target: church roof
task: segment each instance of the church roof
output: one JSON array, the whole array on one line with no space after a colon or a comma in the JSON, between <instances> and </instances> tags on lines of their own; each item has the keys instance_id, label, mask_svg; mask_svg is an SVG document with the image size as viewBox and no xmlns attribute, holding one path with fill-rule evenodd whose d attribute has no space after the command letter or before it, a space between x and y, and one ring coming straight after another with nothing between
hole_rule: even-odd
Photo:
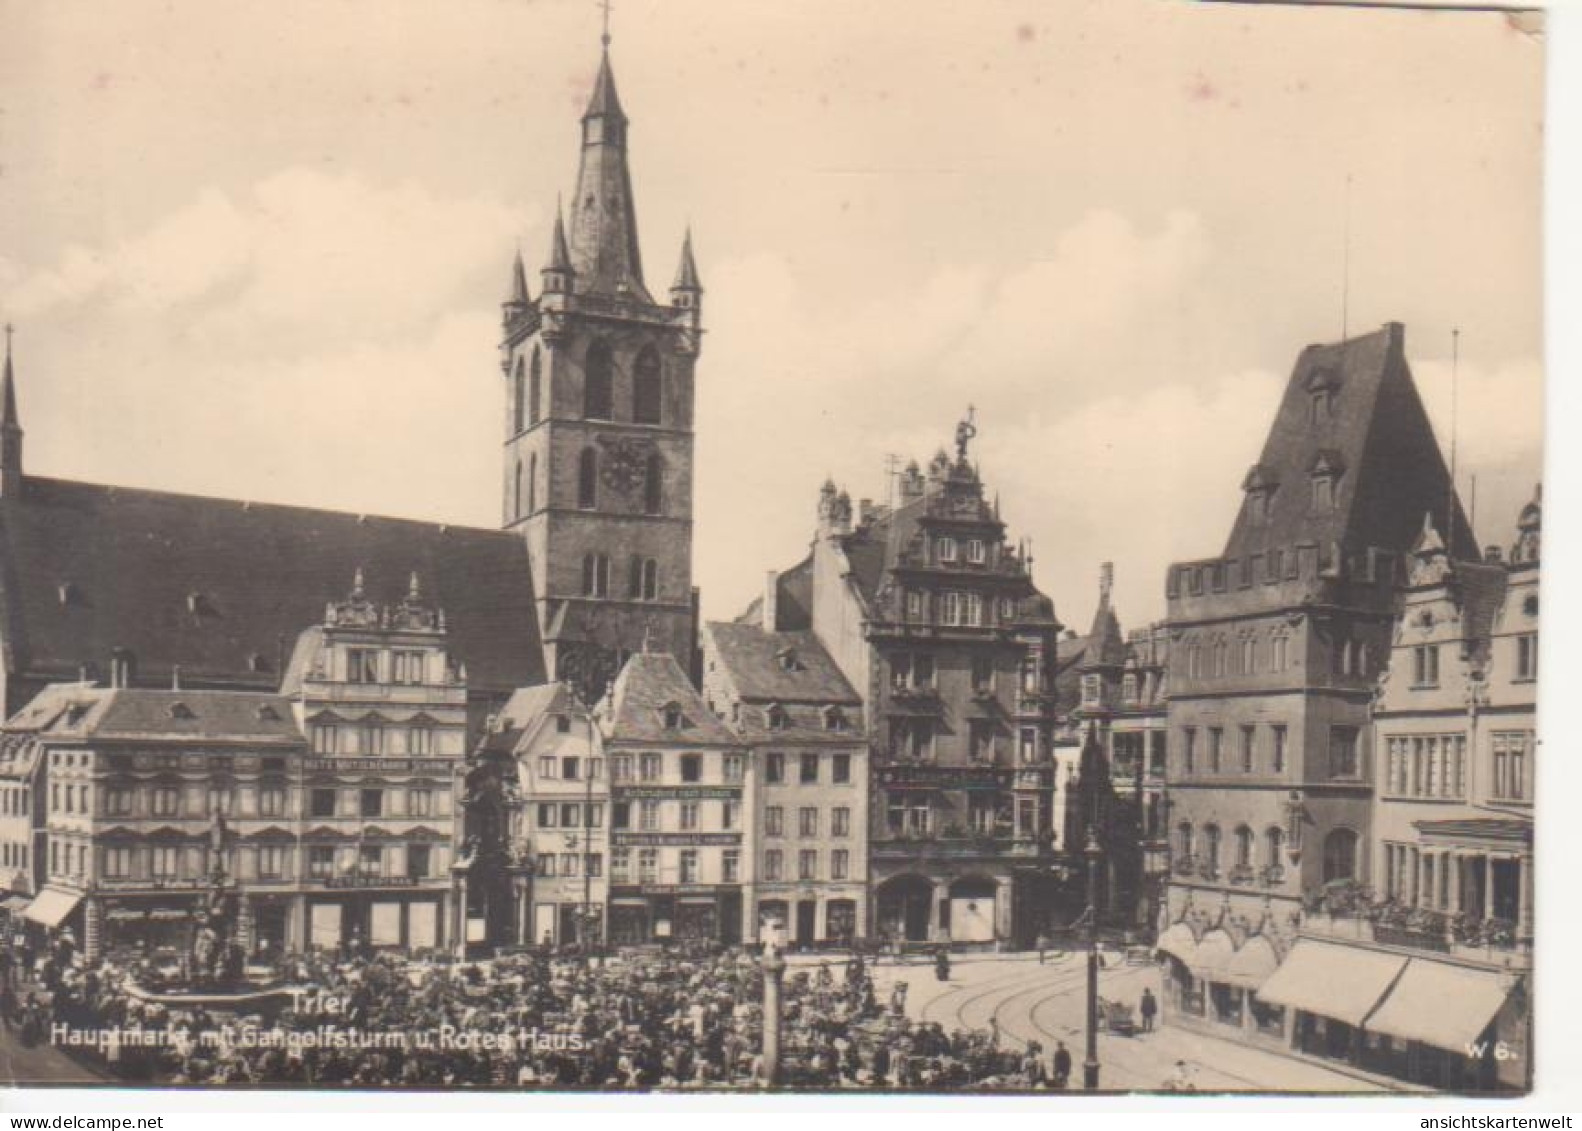
<instances>
[{"instance_id":1,"label":"church roof","mask_svg":"<svg viewBox=\"0 0 1582 1131\"><path fill-rule=\"evenodd\" d=\"M621 670L610 692L595 710L604 725L606 737L615 742L643 742L679 745L739 745L739 740L709 710L675 659L668 654L643 652L632 655ZM672 707L679 712L678 726L668 727L667 715Z\"/></svg>"},{"instance_id":2,"label":"church roof","mask_svg":"<svg viewBox=\"0 0 1582 1131\"><path fill-rule=\"evenodd\" d=\"M1392 322L1376 332L1336 343L1308 346L1299 357L1259 460L1246 483L1272 488L1266 516L1244 505L1234 526L1224 556L1232 559L1308 541L1354 549L1367 546L1405 552L1416 538L1425 512L1433 512L1438 530L1453 532L1447 539L1454 557L1474 561L1481 555L1457 500L1453 522L1445 521L1450 477L1405 358L1403 326ZM1308 483L1317 476L1334 477L1334 506L1324 513L1314 513Z\"/></svg>"},{"instance_id":3,"label":"church roof","mask_svg":"<svg viewBox=\"0 0 1582 1131\"><path fill-rule=\"evenodd\" d=\"M131 653L135 683L168 685L175 666L186 683L274 689L300 632L323 621L326 603L342 598L357 568L363 568L371 601L399 604L415 571L432 601L446 612L451 656L467 667L469 687L497 693L543 680L542 663L526 546L508 532L29 477L19 497L0 506L0 628L8 676L41 681L76 677L86 664L105 674L116 649Z\"/></svg>"}]
</instances>

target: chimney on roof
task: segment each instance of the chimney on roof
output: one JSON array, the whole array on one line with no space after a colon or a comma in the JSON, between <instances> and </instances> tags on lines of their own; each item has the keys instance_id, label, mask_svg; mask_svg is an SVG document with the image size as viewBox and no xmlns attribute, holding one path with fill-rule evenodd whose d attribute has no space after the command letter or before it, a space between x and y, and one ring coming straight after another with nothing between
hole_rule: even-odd
<instances>
[{"instance_id":1,"label":"chimney on roof","mask_svg":"<svg viewBox=\"0 0 1582 1131\"><path fill-rule=\"evenodd\" d=\"M778 586L779 572L774 570L767 571L762 603L762 627L765 632L777 632L778 612Z\"/></svg>"},{"instance_id":2,"label":"chimney on roof","mask_svg":"<svg viewBox=\"0 0 1582 1131\"><path fill-rule=\"evenodd\" d=\"M1484 561L1488 564L1494 565L1503 564L1504 558L1504 554L1502 548L1497 545L1489 545L1485 548L1484 555Z\"/></svg>"}]
</instances>

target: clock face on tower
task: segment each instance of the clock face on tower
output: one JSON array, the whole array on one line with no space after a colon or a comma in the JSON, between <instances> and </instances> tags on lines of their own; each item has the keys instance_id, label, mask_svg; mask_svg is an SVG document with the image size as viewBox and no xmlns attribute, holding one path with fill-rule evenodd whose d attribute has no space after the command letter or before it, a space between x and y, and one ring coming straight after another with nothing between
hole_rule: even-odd
<instances>
[{"instance_id":1,"label":"clock face on tower","mask_svg":"<svg viewBox=\"0 0 1582 1131\"><path fill-rule=\"evenodd\" d=\"M645 480L648 460L654 449L650 441L630 437L618 438L599 437L598 441L603 449L603 457L600 462L602 479L605 485L613 490L630 495L642 489Z\"/></svg>"}]
</instances>

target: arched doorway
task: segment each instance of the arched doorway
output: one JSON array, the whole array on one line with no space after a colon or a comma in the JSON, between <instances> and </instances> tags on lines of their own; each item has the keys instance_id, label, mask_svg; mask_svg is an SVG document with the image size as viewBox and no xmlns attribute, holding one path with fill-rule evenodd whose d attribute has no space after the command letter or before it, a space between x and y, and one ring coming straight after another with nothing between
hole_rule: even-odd
<instances>
[{"instance_id":1,"label":"arched doorway","mask_svg":"<svg viewBox=\"0 0 1582 1131\"><path fill-rule=\"evenodd\" d=\"M909 941L925 941L929 939L933 900L933 884L925 877L909 874L894 877L881 883L877 890L878 912L878 932L881 937L899 937Z\"/></svg>"},{"instance_id":2,"label":"arched doorway","mask_svg":"<svg viewBox=\"0 0 1582 1131\"><path fill-rule=\"evenodd\" d=\"M974 876L956 880L949 888L949 919L947 925L951 942L992 942L996 937L998 887L992 879Z\"/></svg>"}]
</instances>

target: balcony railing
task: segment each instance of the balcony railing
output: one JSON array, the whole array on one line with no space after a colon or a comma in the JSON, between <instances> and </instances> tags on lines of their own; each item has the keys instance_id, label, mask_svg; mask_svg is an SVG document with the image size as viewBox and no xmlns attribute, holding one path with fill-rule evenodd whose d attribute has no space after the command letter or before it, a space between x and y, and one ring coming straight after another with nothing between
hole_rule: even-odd
<instances>
[{"instance_id":1,"label":"balcony railing","mask_svg":"<svg viewBox=\"0 0 1582 1131\"><path fill-rule=\"evenodd\" d=\"M1360 903L1345 907L1316 908L1310 899L1302 920L1302 929L1310 934L1488 961L1530 952L1530 940L1521 937L1517 925L1508 920L1413 907L1394 901Z\"/></svg>"}]
</instances>

